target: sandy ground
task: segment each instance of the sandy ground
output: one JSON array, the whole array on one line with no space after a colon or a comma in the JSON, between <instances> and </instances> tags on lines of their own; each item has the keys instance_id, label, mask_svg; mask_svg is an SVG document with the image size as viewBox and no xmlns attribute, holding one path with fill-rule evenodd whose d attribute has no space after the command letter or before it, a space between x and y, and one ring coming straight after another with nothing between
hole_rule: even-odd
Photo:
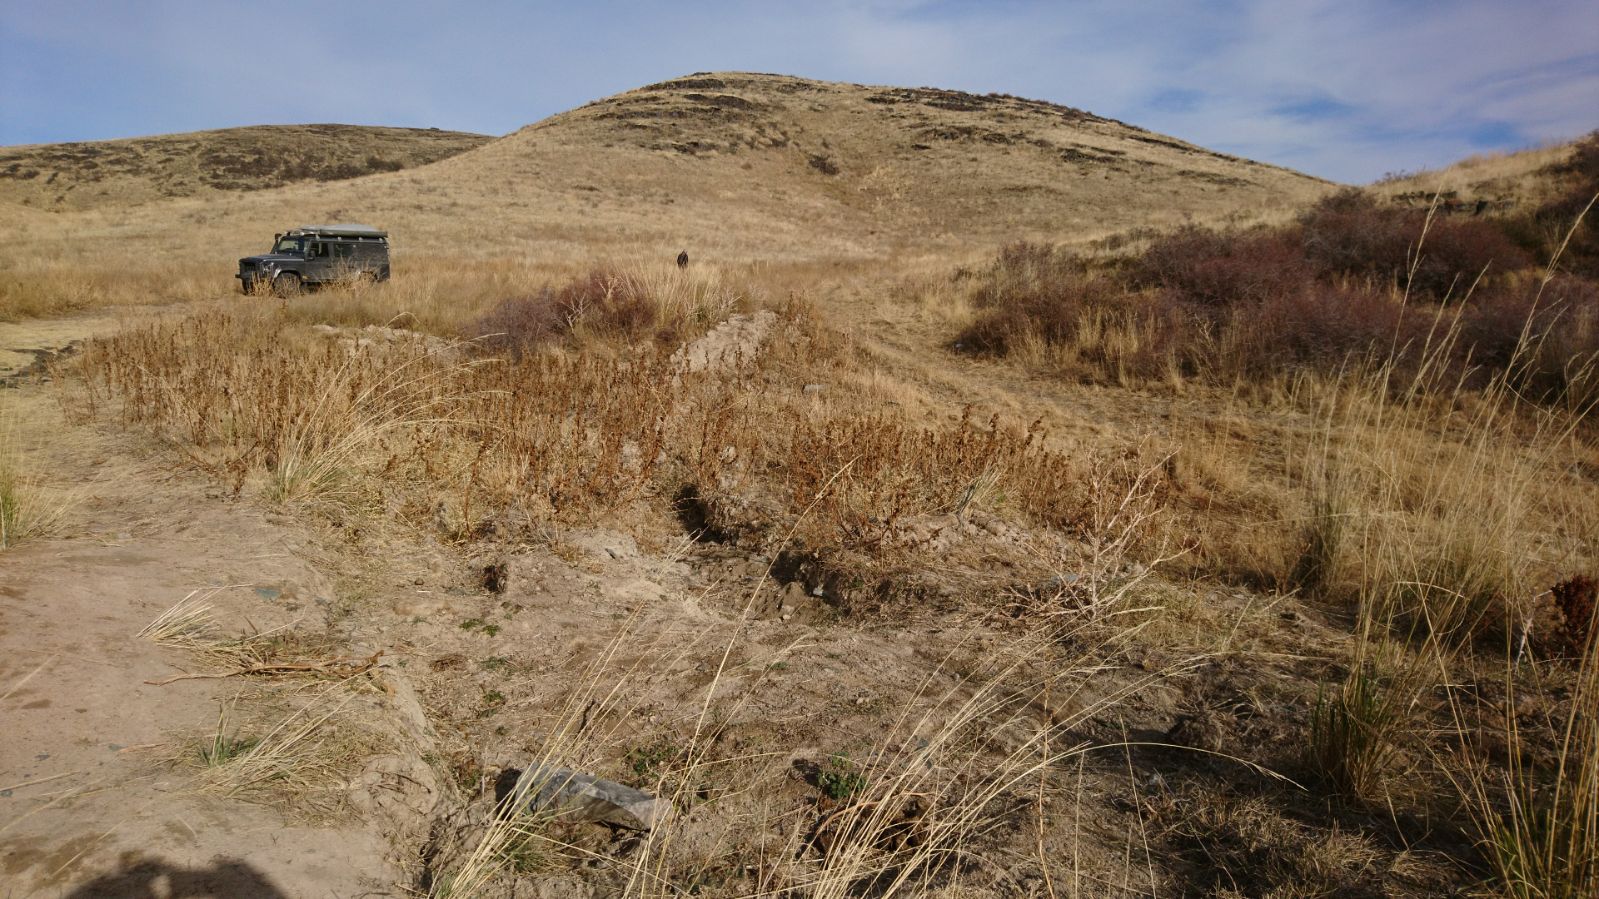
<instances>
[{"instance_id":1,"label":"sandy ground","mask_svg":"<svg viewBox=\"0 0 1599 899\"><path fill-rule=\"evenodd\" d=\"M0 322L0 380L7 379L39 361L86 337L113 332L118 325L118 319L110 316L90 316L69 319L49 320L25 320L18 322Z\"/></svg>"},{"instance_id":2,"label":"sandy ground","mask_svg":"<svg viewBox=\"0 0 1599 899\"><path fill-rule=\"evenodd\" d=\"M317 826L268 807L207 795L190 758L193 743L215 729L219 712L240 686L227 679L184 680L161 686L149 684L197 667L191 655L137 636L149 621L196 589L211 591L219 627L226 632L291 625L327 601L327 581L300 557L305 537L289 524L242 505L222 502L192 480L172 477L171 465L143 448L79 428L63 442L60 412L39 386L0 393L25 458L47 471L43 486L68 507L61 535L0 552L0 765L0 894L7 897L168 895L250 897L387 895L397 879L384 834L371 824ZM12 345L71 339L83 321L32 326L20 341L15 328L4 334Z\"/></svg>"}]
</instances>

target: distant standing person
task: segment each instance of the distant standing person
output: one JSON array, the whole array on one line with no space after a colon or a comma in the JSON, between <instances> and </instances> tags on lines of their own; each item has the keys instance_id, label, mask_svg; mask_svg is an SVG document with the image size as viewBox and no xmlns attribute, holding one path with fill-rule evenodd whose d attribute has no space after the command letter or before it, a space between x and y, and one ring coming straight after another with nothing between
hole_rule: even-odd
<instances>
[{"instance_id":1,"label":"distant standing person","mask_svg":"<svg viewBox=\"0 0 1599 899\"><path fill-rule=\"evenodd\" d=\"M676 264L679 269L686 269L689 263L689 257L685 249L679 253L676 259Z\"/></svg>"}]
</instances>

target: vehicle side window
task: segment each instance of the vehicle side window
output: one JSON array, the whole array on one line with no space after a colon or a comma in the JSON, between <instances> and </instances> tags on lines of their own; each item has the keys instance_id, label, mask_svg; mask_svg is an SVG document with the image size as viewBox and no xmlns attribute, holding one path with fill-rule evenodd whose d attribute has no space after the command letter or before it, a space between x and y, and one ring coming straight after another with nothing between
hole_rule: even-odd
<instances>
[{"instance_id":1,"label":"vehicle side window","mask_svg":"<svg viewBox=\"0 0 1599 899\"><path fill-rule=\"evenodd\" d=\"M307 258L315 258L322 257L325 253L323 244L319 242L313 242L308 245L307 254Z\"/></svg>"}]
</instances>

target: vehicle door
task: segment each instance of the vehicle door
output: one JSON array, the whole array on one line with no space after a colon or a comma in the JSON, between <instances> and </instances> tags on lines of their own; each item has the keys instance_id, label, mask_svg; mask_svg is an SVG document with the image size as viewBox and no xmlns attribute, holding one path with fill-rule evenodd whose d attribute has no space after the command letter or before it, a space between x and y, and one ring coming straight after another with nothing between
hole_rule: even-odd
<instances>
[{"instance_id":1,"label":"vehicle door","mask_svg":"<svg viewBox=\"0 0 1599 899\"><path fill-rule=\"evenodd\" d=\"M356 277L363 267L357 253L358 244L351 240L338 240L327 243L330 250L330 278L338 280L350 280Z\"/></svg>"},{"instance_id":2,"label":"vehicle door","mask_svg":"<svg viewBox=\"0 0 1599 899\"><path fill-rule=\"evenodd\" d=\"M334 261L332 257L332 242L321 239L313 239L307 242L305 273L305 280L313 282L322 282L330 280L334 277Z\"/></svg>"}]
</instances>

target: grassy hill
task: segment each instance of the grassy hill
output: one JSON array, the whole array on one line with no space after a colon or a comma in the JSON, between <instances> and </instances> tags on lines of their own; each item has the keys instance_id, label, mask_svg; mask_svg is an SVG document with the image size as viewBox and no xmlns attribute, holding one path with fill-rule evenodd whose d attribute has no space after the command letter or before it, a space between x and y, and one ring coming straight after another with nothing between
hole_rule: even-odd
<instances>
[{"instance_id":1,"label":"grassy hill","mask_svg":"<svg viewBox=\"0 0 1599 899\"><path fill-rule=\"evenodd\" d=\"M445 190L464 213L491 210L535 233L580 228L613 237L623 232L652 243L693 242L727 252L773 256L870 253L914 247L932 248L1037 237L1065 239L1196 216L1206 218L1294 207L1326 190L1323 182L1287 170L1230 157L1075 109L1022 99L927 89L881 88L758 74L715 74L686 77L630 91L549 118L404 181L424 191Z\"/></svg>"},{"instance_id":2,"label":"grassy hill","mask_svg":"<svg viewBox=\"0 0 1599 899\"><path fill-rule=\"evenodd\" d=\"M1213 152L1077 109L1013 97L941 90L871 87L767 75L715 74L676 79L604 99L530 126L460 162L460 167L568 162L579 152L590 157L591 186L654 200L699 203L733 194L740 203L767 206L778 220L815 212L914 244L944 237L1030 232L1055 234L1279 206L1316 195L1324 184L1295 172ZM556 172L573 172L569 166L546 166Z\"/></svg>"},{"instance_id":3,"label":"grassy hill","mask_svg":"<svg viewBox=\"0 0 1599 899\"><path fill-rule=\"evenodd\" d=\"M326 219L366 221L394 231L396 250L548 257L633 250L674 255L680 247L722 259L862 258L906 249L939 252L984 248L1017 239L1086 240L1124 229L1177 222L1281 214L1323 193L1329 185L1302 174L1217 153L1082 111L1035 101L934 90L872 87L767 75L696 75L623 93L557 115L424 168L341 181L305 181L247 195L213 190L124 212L110 204L61 225L80 235L86 228L114 238L120 247L169 239L175 229L216 244L225 262L287 225ZM62 174L51 187L71 194L102 189ZM184 160L190 183L220 176ZM28 230L51 242L53 228ZM148 195L129 189L122 202Z\"/></svg>"},{"instance_id":4,"label":"grassy hill","mask_svg":"<svg viewBox=\"0 0 1599 899\"><path fill-rule=\"evenodd\" d=\"M136 205L170 198L267 189L299 181L331 181L419 166L463 152L491 139L483 135L428 129L315 124L308 125L256 126L116 140L0 147L0 201L53 210Z\"/></svg>"}]
</instances>

